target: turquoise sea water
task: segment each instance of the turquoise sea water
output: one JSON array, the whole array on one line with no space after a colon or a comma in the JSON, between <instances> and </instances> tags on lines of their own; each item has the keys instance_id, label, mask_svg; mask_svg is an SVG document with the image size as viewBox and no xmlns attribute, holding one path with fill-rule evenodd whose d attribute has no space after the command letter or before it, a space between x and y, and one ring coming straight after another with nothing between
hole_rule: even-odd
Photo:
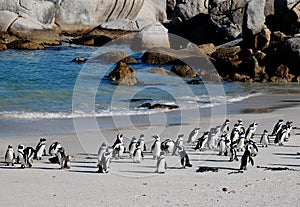
<instances>
[{"instance_id":1,"label":"turquoise sea water","mask_svg":"<svg viewBox=\"0 0 300 207\"><path fill-rule=\"evenodd\" d=\"M158 66L145 64L131 65L137 72L137 78L141 83L135 86L128 86L118 85L108 80L106 76L114 68L114 64L109 64L99 61L89 61L83 64L71 61L76 57L82 57L90 58L109 51L125 51L140 60L141 54L132 52L127 46L93 47L69 45L61 45L63 46L48 47L44 50L31 51L19 50L12 50L0 51L0 119L44 119L101 116L120 114L139 114L150 113L149 109L139 108L141 104L145 102L175 104L182 108L209 107L227 102L237 102L249 97L273 91L280 90L281 86L276 84L262 84L232 83L191 85L186 84L186 80L176 76L166 76L149 73L147 70ZM285 87L294 88L293 84Z\"/></svg>"}]
</instances>

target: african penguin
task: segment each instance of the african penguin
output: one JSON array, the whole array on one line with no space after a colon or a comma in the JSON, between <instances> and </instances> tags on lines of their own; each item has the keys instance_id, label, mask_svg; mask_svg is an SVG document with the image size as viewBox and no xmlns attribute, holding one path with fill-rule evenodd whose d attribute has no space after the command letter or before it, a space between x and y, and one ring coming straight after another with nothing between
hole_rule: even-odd
<instances>
[{"instance_id":1,"label":"african penguin","mask_svg":"<svg viewBox=\"0 0 300 207\"><path fill-rule=\"evenodd\" d=\"M205 148L206 143L207 143L209 132L207 131L208 132L204 132L202 136L199 138L198 139L197 143L194 149L195 150L199 149L199 151L203 151Z\"/></svg>"},{"instance_id":2,"label":"african penguin","mask_svg":"<svg viewBox=\"0 0 300 207\"><path fill-rule=\"evenodd\" d=\"M21 168L25 168L26 166L26 157L24 151L25 148L24 145L20 145L22 144L18 145L18 159L21 165Z\"/></svg>"},{"instance_id":3,"label":"african penguin","mask_svg":"<svg viewBox=\"0 0 300 207\"><path fill-rule=\"evenodd\" d=\"M266 130L264 130L260 140L260 142L263 148L264 147L268 147L269 142L269 138L268 131Z\"/></svg>"},{"instance_id":4,"label":"african penguin","mask_svg":"<svg viewBox=\"0 0 300 207\"><path fill-rule=\"evenodd\" d=\"M156 139L155 140L151 148L151 150L153 154L153 159L158 159L160 155L161 151L161 144L159 135L155 135L152 137Z\"/></svg>"},{"instance_id":5,"label":"african penguin","mask_svg":"<svg viewBox=\"0 0 300 207\"><path fill-rule=\"evenodd\" d=\"M102 154L106 151L107 147L106 143L104 142L103 142L100 147L98 151L98 163L102 158Z\"/></svg>"},{"instance_id":6,"label":"african penguin","mask_svg":"<svg viewBox=\"0 0 300 207\"><path fill-rule=\"evenodd\" d=\"M105 152L103 153L101 158L97 165L99 169L98 170L97 172L100 173L107 173L108 171L108 170L112 156L113 149L111 148L107 148Z\"/></svg>"},{"instance_id":7,"label":"african penguin","mask_svg":"<svg viewBox=\"0 0 300 207\"><path fill-rule=\"evenodd\" d=\"M41 160L42 159L42 155L47 153L45 153L45 148L46 140L45 138L41 138L39 142L36 147L35 151L36 153L34 158L38 160Z\"/></svg>"},{"instance_id":8,"label":"african penguin","mask_svg":"<svg viewBox=\"0 0 300 207\"><path fill-rule=\"evenodd\" d=\"M54 156L55 156L58 150L58 149L62 147L60 143L59 142L55 142L51 144L49 148L49 155Z\"/></svg>"},{"instance_id":9,"label":"african penguin","mask_svg":"<svg viewBox=\"0 0 300 207\"><path fill-rule=\"evenodd\" d=\"M30 147L26 147L24 150L25 158L25 162L29 168L32 167L33 161L34 155L35 157L35 152L34 148Z\"/></svg>"},{"instance_id":10,"label":"african penguin","mask_svg":"<svg viewBox=\"0 0 300 207\"><path fill-rule=\"evenodd\" d=\"M252 166L254 165L254 161L252 157L253 157L257 154L254 153L258 151L257 147L254 142L247 142L246 146L245 147L245 151L243 155L242 154L241 163L240 170L247 170L248 161L249 162L251 162Z\"/></svg>"},{"instance_id":11,"label":"african penguin","mask_svg":"<svg viewBox=\"0 0 300 207\"><path fill-rule=\"evenodd\" d=\"M173 151L172 155L176 155L177 151L178 151L178 147L184 146L183 145L183 140L184 134L179 134L175 142Z\"/></svg>"},{"instance_id":12,"label":"african penguin","mask_svg":"<svg viewBox=\"0 0 300 207\"><path fill-rule=\"evenodd\" d=\"M129 157L132 158L137 145L137 141L136 137L132 137L132 138L129 145L128 150L129 148Z\"/></svg>"},{"instance_id":13,"label":"african penguin","mask_svg":"<svg viewBox=\"0 0 300 207\"><path fill-rule=\"evenodd\" d=\"M141 146L137 146L133 154L133 156L134 160L132 160L136 163L140 163L144 156L143 153Z\"/></svg>"},{"instance_id":14,"label":"african penguin","mask_svg":"<svg viewBox=\"0 0 300 207\"><path fill-rule=\"evenodd\" d=\"M195 142L198 135L200 131L200 128L195 128L195 129L191 131L188 138L187 143L194 143Z\"/></svg>"},{"instance_id":15,"label":"african penguin","mask_svg":"<svg viewBox=\"0 0 300 207\"><path fill-rule=\"evenodd\" d=\"M66 155L64 147L60 147L57 151L56 155L58 160L58 164L60 165L60 169L65 169L63 168L69 169L70 167L69 165L70 157Z\"/></svg>"},{"instance_id":16,"label":"african penguin","mask_svg":"<svg viewBox=\"0 0 300 207\"><path fill-rule=\"evenodd\" d=\"M221 135L228 134L230 129L229 125L230 123L230 122L227 118L221 127L220 131L221 133Z\"/></svg>"},{"instance_id":17,"label":"african penguin","mask_svg":"<svg viewBox=\"0 0 300 207\"><path fill-rule=\"evenodd\" d=\"M145 134L141 134L138 140L137 145L140 146L141 146L141 149L144 153L146 151L146 147L144 135Z\"/></svg>"},{"instance_id":18,"label":"african penguin","mask_svg":"<svg viewBox=\"0 0 300 207\"><path fill-rule=\"evenodd\" d=\"M166 154L173 153L174 149L175 143L174 141L170 139L168 139L164 140L161 144L161 150L163 150Z\"/></svg>"},{"instance_id":19,"label":"african penguin","mask_svg":"<svg viewBox=\"0 0 300 207\"><path fill-rule=\"evenodd\" d=\"M244 151L245 145L245 140L246 142L245 138L245 134L241 133L240 135L239 133L239 138L237 144L237 151Z\"/></svg>"},{"instance_id":20,"label":"african penguin","mask_svg":"<svg viewBox=\"0 0 300 207\"><path fill-rule=\"evenodd\" d=\"M162 150L160 153L159 159L158 157L157 162L156 171L154 172L159 173L165 173L167 168L167 163L165 159L164 153Z\"/></svg>"},{"instance_id":21,"label":"african penguin","mask_svg":"<svg viewBox=\"0 0 300 207\"><path fill-rule=\"evenodd\" d=\"M9 144L5 155L5 161L7 164L7 166L14 166L15 159L15 155L13 147L10 145Z\"/></svg>"},{"instance_id":22,"label":"african penguin","mask_svg":"<svg viewBox=\"0 0 300 207\"><path fill-rule=\"evenodd\" d=\"M123 134L119 134L118 133L117 138L113 146L112 145L113 149L113 153L112 155L114 158L118 158L122 159L123 157L123 155L126 149L124 144L123 141Z\"/></svg>"}]
</instances>

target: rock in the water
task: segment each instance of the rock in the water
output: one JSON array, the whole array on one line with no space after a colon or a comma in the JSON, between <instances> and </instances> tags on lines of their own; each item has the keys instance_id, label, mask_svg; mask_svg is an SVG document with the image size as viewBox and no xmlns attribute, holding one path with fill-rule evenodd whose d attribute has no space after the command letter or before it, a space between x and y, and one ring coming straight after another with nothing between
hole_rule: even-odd
<instances>
[{"instance_id":1,"label":"rock in the water","mask_svg":"<svg viewBox=\"0 0 300 207\"><path fill-rule=\"evenodd\" d=\"M176 105L160 104L155 104L151 105L151 103L147 103L149 102L142 104L140 107L151 109L167 109L172 110L170 109L175 109L180 108Z\"/></svg>"},{"instance_id":2,"label":"rock in the water","mask_svg":"<svg viewBox=\"0 0 300 207\"><path fill-rule=\"evenodd\" d=\"M87 59L83 57L77 57L73 59L72 62L85 62L89 59Z\"/></svg>"},{"instance_id":3,"label":"rock in the water","mask_svg":"<svg viewBox=\"0 0 300 207\"><path fill-rule=\"evenodd\" d=\"M0 43L0 50L6 50L7 48L6 44L4 44Z\"/></svg>"},{"instance_id":4,"label":"rock in the water","mask_svg":"<svg viewBox=\"0 0 300 207\"><path fill-rule=\"evenodd\" d=\"M108 63L115 63L121 61L127 64L136 64L137 62L138 61L134 58L129 56L126 52L120 51L118 52L108 52L100 55L100 56L94 58L92 59L100 60L104 61Z\"/></svg>"},{"instance_id":5,"label":"rock in the water","mask_svg":"<svg viewBox=\"0 0 300 207\"><path fill-rule=\"evenodd\" d=\"M138 83L138 81L136 77L136 71L132 68L128 66L127 66L125 62L119 61L121 62L118 62L115 68L108 76L110 79L119 83L132 86Z\"/></svg>"},{"instance_id":6,"label":"rock in the water","mask_svg":"<svg viewBox=\"0 0 300 207\"><path fill-rule=\"evenodd\" d=\"M154 68L147 70L147 72L157 74L164 75L168 75L171 73L169 71L160 66L161 67L155 68Z\"/></svg>"},{"instance_id":7,"label":"rock in the water","mask_svg":"<svg viewBox=\"0 0 300 207\"><path fill-rule=\"evenodd\" d=\"M149 64L158 64L160 65L165 64L169 64L167 65L178 63L179 60L175 57L169 55L162 52L145 52L142 57L142 61Z\"/></svg>"},{"instance_id":8,"label":"rock in the water","mask_svg":"<svg viewBox=\"0 0 300 207\"><path fill-rule=\"evenodd\" d=\"M234 73L229 79L231 80L229 81L233 81L248 82L253 82L253 81L250 76L245 75L236 73Z\"/></svg>"},{"instance_id":9,"label":"rock in the water","mask_svg":"<svg viewBox=\"0 0 300 207\"><path fill-rule=\"evenodd\" d=\"M29 41L30 40L18 40L14 41L8 44L7 47L12 49L16 49L33 50L40 50L45 48L44 45Z\"/></svg>"},{"instance_id":10,"label":"rock in the water","mask_svg":"<svg viewBox=\"0 0 300 207\"><path fill-rule=\"evenodd\" d=\"M157 47L166 48L170 48L170 44L168 35L168 31L162 24L157 22L145 28L141 31L137 33L133 41L132 40L131 48L134 50L147 50L152 49Z\"/></svg>"},{"instance_id":11,"label":"rock in the water","mask_svg":"<svg viewBox=\"0 0 300 207\"><path fill-rule=\"evenodd\" d=\"M198 75L196 71L187 65L174 65L171 70L171 72L172 72L181 77L188 78L194 78L198 77Z\"/></svg>"}]
</instances>

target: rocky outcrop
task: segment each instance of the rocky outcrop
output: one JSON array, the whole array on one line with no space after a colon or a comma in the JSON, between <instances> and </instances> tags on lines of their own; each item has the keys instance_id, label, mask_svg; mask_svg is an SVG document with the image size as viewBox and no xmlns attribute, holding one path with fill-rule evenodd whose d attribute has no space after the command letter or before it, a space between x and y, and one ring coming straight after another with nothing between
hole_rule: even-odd
<instances>
[{"instance_id":1,"label":"rocky outcrop","mask_svg":"<svg viewBox=\"0 0 300 207\"><path fill-rule=\"evenodd\" d=\"M153 64L164 65L162 64L168 65L178 63L179 60L175 57L169 55L162 52L145 52L142 57L142 61L145 63L149 64Z\"/></svg>"},{"instance_id":2,"label":"rocky outcrop","mask_svg":"<svg viewBox=\"0 0 300 207\"><path fill-rule=\"evenodd\" d=\"M276 70L275 72L275 76L272 76L270 80L273 82L285 82L283 83L291 82L295 76L295 75L289 73L289 69L288 67L284 65L280 65Z\"/></svg>"},{"instance_id":3,"label":"rocky outcrop","mask_svg":"<svg viewBox=\"0 0 300 207\"><path fill-rule=\"evenodd\" d=\"M93 58L93 60L100 60L104 61L108 63L116 63L121 61L126 64L137 64L137 60L134 58L129 56L126 52L120 51L116 52L109 52L102 54L99 56Z\"/></svg>"},{"instance_id":4,"label":"rocky outcrop","mask_svg":"<svg viewBox=\"0 0 300 207\"><path fill-rule=\"evenodd\" d=\"M145 103L140 106L140 107L144 108L153 109L167 109L171 110L173 109L177 109L180 108L176 105L160 104L156 103L158 104L155 104L151 105L151 103Z\"/></svg>"},{"instance_id":5,"label":"rocky outcrop","mask_svg":"<svg viewBox=\"0 0 300 207\"><path fill-rule=\"evenodd\" d=\"M137 84L138 82L137 78L136 77L136 71L132 68L128 66L127 66L125 62L119 61L121 62L118 62L114 70L108 75L109 79L118 83L131 86Z\"/></svg>"},{"instance_id":6,"label":"rocky outcrop","mask_svg":"<svg viewBox=\"0 0 300 207\"><path fill-rule=\"evenodd\" d=\"M18 40L14 41L8 44L7 45L8 48L15 49L32 50L37 50L44 49L44 45L36 43L37 42L33 42L26 40Z\"/></svg>"},{"instance_id":7,"label":"rocky outcrop","mask_svg":"<svg viewBox=\"0 0 300 207\"><path fill-rule=\"evenodd\" d=\"M78 63L82 62L85 62L89 59L87 59L83 57L77 57L73 59L72 62L80 62Z\"/></svg>"},{"instance_id":8,"label":"rocky outcrop","mask_svg":"<svg viewBox=\"0 0 300 207\"><path fill-rule=\"evenodd\" d=\"M187 65L174 65L171 70L171 72L172 72L177 75L181 77L188 78L194 78L198 77L198 75L196 71Z\"/></svg>"}]
</instances>

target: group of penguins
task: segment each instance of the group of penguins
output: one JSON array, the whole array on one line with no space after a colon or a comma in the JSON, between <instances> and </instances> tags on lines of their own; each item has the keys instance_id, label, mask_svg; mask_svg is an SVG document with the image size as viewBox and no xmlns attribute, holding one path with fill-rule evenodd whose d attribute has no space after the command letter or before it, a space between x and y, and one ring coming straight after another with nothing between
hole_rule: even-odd
<instances>
[{"instance_id":1,"label":"group of penguins","mask_svg":"<svg viewBox=\"0 0 300 207\"><path fill-rule=\"evenodd\" d=\"M254 141L254 137L258 124L255 122L249 125L246 131L242 120L239 119L230 132L230 122L227 118L224 123L205 132L199 138L200 128L196 128L192 130L187 139L187 143L195 150L203 151L207 149L218 150L220 155L230 156L229 161L238 161L237 152L243 152L241 160L240 170L246 170L248 163L254 164L253 158L258 154L258 144ZM144 134L141 134L139 138L133 137L130 141L127 151L123 141L124 137L123 134L118 134L114 144L110 146L103 142L98 151L98 173L107 173L112 159L123 159L125 152L129 152L129 157L135 163L139 163L143 160L146 149ZM165 157L166 154L179 156L180 163L182 168L188 167L192 167L188 154L185 149L184 142L184 135L180 134L175 141L171 139L166 139L162 142L159 135L153 135L154 141L151 147L151 151L153 159L157 160L155 173L165 173L167 168L167 163ZM16 159L13 147L9 144L5 156L5 161L7 165L12 166L16 163L21 165L21 168L32 167L33 159L41 160L43 155L46 155L45 145L46 143L46 138L41 138L35 149L32 147L24 147L24 145L19 145ZM260 141L261 147L268 147L270 141L270 137L274 137L274 144L282 145L290 139L291 130L293 129L292 125L293 121L287 121L284 125L284 121L281 118L275 125L271 135L265 129L261 135ZM59 163L60 169L69 169L72 156L66 155L64 147L58 142L54 142L49 146L50 163Z\"/></svg>"},{"instance_id":2,"label":"group of penguins","mask_svg":"<svg viewBox=\"0 0 300 207\"><path fill-rule=\"evenodd\" d=\"M192 130L187 139L187 143L191 144L193 149L202 151L207 149L218 150L220 155L230 156L229 161L238 161L237 152L243 152L241 160L240 170L247 170L248 163L255 164L253 159L258 153L258 144L254 141L254 137L258 124L255 122L251 123L246 131L242 120L240 118L234 125L233 129L230 132L230 122L227 118L223 124L203 133L203 135L199 138L200 128L196 128ZM151 148L152 158L157 160L156 169L156 173L164 173L168 167L165 158L165 154L174 155L179 155L180 163L183 168L188 167L192 167L189 157L185 149L183 137L185 136L181 133L175 141L171 139L167 139L161 142L161 139L159 135L151 136L155 139ZM98 161L99 173L107 173L112 158L118 159L123 158L126 148L123 142L123 134L118 134L113 146L109 146L104 142L100 147L98 153ZM268 147L270 141L270 137L274 137L274 143L280 145L289 140L292 127L292 121L287 121L285 124L281 118L275 125L273 131L270 135L266 129L262 133L259 141L262 147ZM144 135L142 134L137 140L134 136L131 140L128 147L129 157L136 163L140 163L144 156L146 149Z\"/></svg>"},{"instance_id":3,"label":"group of penguins","mask_svg":"<svg viewBox=\"0 0 300 207\"><path fill-rule=\"evenodd\" d=\"M42 160L42 156L47 154L46 153L46 139L41 137L35 149L32 147L27 147L25 148L23 144L18 145L17 152L17 156L16 156L12 145L9 145L6 152L5 157L5 163L9 166L14 166L15 163L21 165L19 166L23 169L27 167L29 168L32 167L33 162L34 158L36 160ZM57 163L60 165L60 169L64 169L65 168L69 169L70 167L69 163L71 159L71 155L67 155L65 154L65 150L59 142L55 142L50 145L49 150L49 156L53 156L48 159L52 163Z\"/></svg>"}]
</instances>

